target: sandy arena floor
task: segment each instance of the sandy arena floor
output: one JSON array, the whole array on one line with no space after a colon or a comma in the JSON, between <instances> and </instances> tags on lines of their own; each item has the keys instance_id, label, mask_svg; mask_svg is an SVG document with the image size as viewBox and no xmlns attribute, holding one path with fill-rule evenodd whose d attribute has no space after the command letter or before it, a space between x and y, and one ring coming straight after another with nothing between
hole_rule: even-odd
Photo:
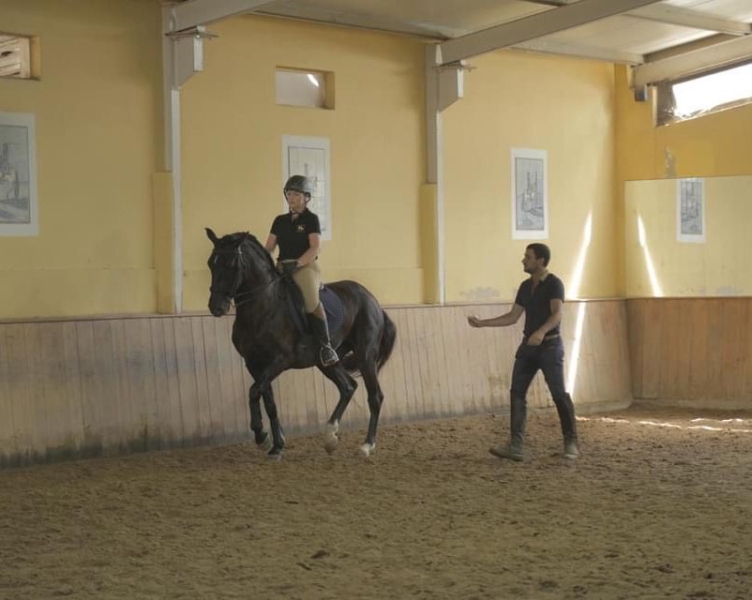
<instances>
[{"instance_id":1,"label":"sandy arena floor","mask_svg":"<svg viewBox=\"0 0 752 600\"><path fill-rule=\"evenodd\" d=\"M486 447L506 437L507 419L492 415L382 427L377 453L367 460L355 455L364 433L344 432L338 453L328 457L316 436L292 438L282 463L269 463L252 444L176 451L0 471L0 598L12 600L67 597L88 599L197 598L374 599L647 599L651 598L745 600L752 597L752 414L740 415L632 408L627 411L579 420L582 458L573 463L551 455L561 447L556 413L532 415L529 424L528 457L525 463L508 463L488 455Z\"/></svg>"}]
</instances>

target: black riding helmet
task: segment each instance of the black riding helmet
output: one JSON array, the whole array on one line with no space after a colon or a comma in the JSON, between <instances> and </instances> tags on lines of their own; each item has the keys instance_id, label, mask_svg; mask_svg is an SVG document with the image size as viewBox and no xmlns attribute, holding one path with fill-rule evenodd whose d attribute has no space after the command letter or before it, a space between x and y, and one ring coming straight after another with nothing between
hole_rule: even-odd
<instances>
[{"instance_id":1,"label":"black riding helmet","mask_svg":"<svg viewBox=\"0 0 752 600\"><path fill-rule=\"evenodd\" d=\"M310 180L306 177L302 175L292 175L287 181L284 187L283 192L285 193L290 190L299 192L311 197L313 193L313 186Z\"/></svg>"}]
</instances>

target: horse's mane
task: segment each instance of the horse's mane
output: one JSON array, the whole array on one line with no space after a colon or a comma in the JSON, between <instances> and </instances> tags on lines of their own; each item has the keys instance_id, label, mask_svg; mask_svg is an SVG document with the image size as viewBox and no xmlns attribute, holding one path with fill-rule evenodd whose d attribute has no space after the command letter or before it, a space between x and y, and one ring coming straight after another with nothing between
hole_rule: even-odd
<instances>
[{"instance_id":1,"label":"horse's mane","mask_svg":"<svg viewBox=\"0 0 752 600\"><path fill-rule=\"evenodd\" d=\"M254 235L247 231L245 232L238 232L226 235L221 238L218 243L218 247L233 249L240 247L247 253L255 253L262 261L266 263L272 272L276 271L274 262L270 254Z\"/></svg>"}]
</instances>

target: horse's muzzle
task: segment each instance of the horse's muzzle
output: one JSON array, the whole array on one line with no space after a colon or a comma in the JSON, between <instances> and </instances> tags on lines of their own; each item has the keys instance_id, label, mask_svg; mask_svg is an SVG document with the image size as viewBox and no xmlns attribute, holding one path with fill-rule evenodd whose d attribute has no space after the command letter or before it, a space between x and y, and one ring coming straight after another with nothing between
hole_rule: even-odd
<instances>
[{"instance_id":1,"label":"horse's muzzle","mask_svg":"<svg viewBox=\"0 0 752 600\"><path fill-rule=\"evenodd\" d=\"M220 317L226 315L229 311L231 304L230 300L223 298L218 300L211 297L208 306L209 310L212 315L216 317Z\"/></svg>"}]
</instances>

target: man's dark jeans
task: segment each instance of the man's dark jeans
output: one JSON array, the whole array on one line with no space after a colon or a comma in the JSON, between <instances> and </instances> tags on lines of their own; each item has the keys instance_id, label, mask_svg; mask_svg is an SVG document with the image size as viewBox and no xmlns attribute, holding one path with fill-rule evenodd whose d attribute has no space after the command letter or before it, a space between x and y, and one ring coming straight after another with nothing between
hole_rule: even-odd
<instances>
[{"instance_id":1,"label":"man's dark jeans","mask_svg":"<svg viewBox=\"0 0 752 600\"><path fill-rule=\"evenodd\" d=\"M532 381L538 370L542 370L549 390L555 401L566 394L564 375L564 348L561 336L545 340L538 346L528 345L525 339L516 352L512 378L511 395L524 399Z\"/></svg>"}]
</instances>

